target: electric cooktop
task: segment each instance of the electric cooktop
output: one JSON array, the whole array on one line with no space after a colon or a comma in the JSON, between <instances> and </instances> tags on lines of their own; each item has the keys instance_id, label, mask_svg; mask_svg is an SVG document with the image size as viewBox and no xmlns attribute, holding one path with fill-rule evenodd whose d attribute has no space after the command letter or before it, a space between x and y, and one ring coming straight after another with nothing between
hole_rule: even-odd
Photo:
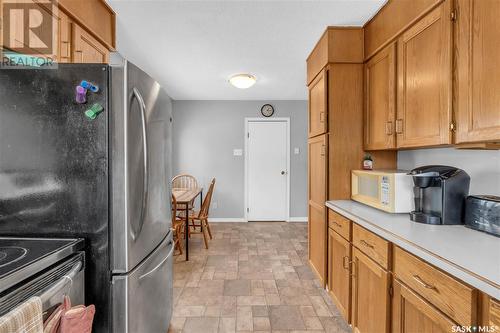
<instances>
[{"instance_id":1,"label":"electric cooktop","mask_svg":"<svg viewBox=\"0 0 500 333\"><path fill-rule=\"evenodd\" d=\"M26 238L20 238L0 237L0 293L23 280L32 276L56 263L74 253L83 249L84 245L83 239L68 239Z\"/></svg>"}]
</instances>

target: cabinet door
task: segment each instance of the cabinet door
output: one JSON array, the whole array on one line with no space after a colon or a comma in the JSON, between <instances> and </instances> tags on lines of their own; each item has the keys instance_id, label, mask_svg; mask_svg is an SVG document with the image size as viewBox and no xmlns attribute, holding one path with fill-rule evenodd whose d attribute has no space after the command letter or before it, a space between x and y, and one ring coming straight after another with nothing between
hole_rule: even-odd
<instances>
[{"instance_id":1,"label":"cabinet door","mask_svg":"<svg viewBox=\"0 0 500 333\"><path fill-rule=\"evenodd\" d=\"M333 230L334 229L328 228L328 282L329 292L345 320L350 323L350 262L351 258L350 253L350 243Z\"/></svg>"},{"instance_id":2,"label":"cabinet door","mask_svg":"<svg viewBox=\"0 0 500 333\"><path fill-rule=\"evenodd\" d=\"M457 58L457 99L456 112L457 128L456 143L473 142L500 141L500 21L497 16L500 11L500 1L487 1L457 0L458 9Z\"/></svg>"},{"instance_id":3,"label":"cabinet door","mask_svg":"<svg viewBox=\"0 0 500 333\"><path fill-rule=\"evenodd\" d=\"M450 15L451 11L450 0L447 0L406 31L398 40L398 102L396 126L397 140L397 147L415 147L451 144L451 90L452 86L451 25Z\"/></svg>"},{"instance_id":4,"label":"cabinet door","mask_svg":"<svg viewBox=\"0 0 500 333\"><path fill-rule=\"evenodd\" d=\"M364 148L368 150L390 149L395 147L395 135L394 128L396 104L396 60L395 62L396 50L395 45L391 44L382 50L365 64L365 108L364 131Z\"/></svg>"},{"instance_id":5,"label":"cabinet door","mask_svg":"<svg viewBox=\"0 0 500 333\"><path fill-rule=\"evenodd\" d=\"M404 285L395 279L394 284L394 290L392 310L392 333L418 333L422 332L431 333L448 333L452 331L452 326L457 325L455 323Z\"/></svg>"},{"instance_id":6,"label":"cabinet door","mask_svg":"<svg viewBox=\"0 0 500 333\"><path fill-rule=\"evenodd\" d=\"M357 249L353 247L352 286L352 325L355 332L369 333L374 332L383 333L389 331L389 309L390 305L389 292L389 273L379 266L372 260Z\"/></svg>"},{"instance_id":7,"label":"cabinet door","mask_svg":"<svg viewBox=\"0 0 500 333\"><path fill-rule=\"evenodd\" d=\"M309 203L308 207L309 215L309 221L308 225L309 231L309 261L322 283L325 284L326 268L326 246L327 236L326 208L325 206L327 186L327 153L328 149L327 144L327 135L325 134L309 140L308 146L309 162Z\"/></svg>"},{"instance_id":8,"label":"cabinet door","mask_svg":"<svg viewBox=\"0 0 500 333\"><path fill-rule=\"evenodd\" d=\"M327 70L322 70L309 86L309 128L308 132L310 138L327 132L327 95L328 91L327 86Z\"/></svg>"},{"instance_id":9,"label":"cabinet door","mask_svg":"<svg viewBox=\"0 0 500 333\"><path fill-rule=\"evenodd\" d=\"M81 28L78 24L72 24L73 36L73 49L74 49L72 62L77 63L107 63L109 58L109 53L108 49L87 32Z\"/></svg>"},{"instance_id":10,"label":"cabinet door","mask_svg":"<svg viewBox=\"0 0 500 333\"><path fill-rule=\"evenodd\" d=\"M72 21L66 14L59 10L58 31L59 42L58 59L59 63L70 63L72 58L72 54L71 50L72 44L71 45L72 33Z\"/></svg>"}]
</instances>

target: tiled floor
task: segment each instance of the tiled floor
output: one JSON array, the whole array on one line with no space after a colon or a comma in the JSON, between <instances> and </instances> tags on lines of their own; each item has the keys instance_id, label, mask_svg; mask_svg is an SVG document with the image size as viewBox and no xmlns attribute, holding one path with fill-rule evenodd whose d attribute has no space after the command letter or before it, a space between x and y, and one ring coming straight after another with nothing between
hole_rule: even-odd
<instances>
[{"instance_id":1,"label":"tiled floor","mask_svg":"<svg viewBox=\"0 0 500 333\"><path fill-rule=\"evenodd\" d=\"M210 241L208 251L204 248L201 235L193 235L190 244L190 262L184 262L184 255L176 257L174 265L174 309L170 332L202 333L233 332L299 332L304 331L327 332L350 332L350 329L343 319L325 291L321 289L307 263L307 225L303 223L262 222L260 223L212 223L213 240Z\"/></svg>"}]
</instances>

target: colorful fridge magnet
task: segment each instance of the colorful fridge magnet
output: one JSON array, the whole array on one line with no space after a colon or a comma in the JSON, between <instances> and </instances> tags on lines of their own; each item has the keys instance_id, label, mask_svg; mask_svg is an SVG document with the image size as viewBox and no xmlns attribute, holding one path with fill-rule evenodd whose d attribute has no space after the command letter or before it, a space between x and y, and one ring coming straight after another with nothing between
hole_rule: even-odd
<instances>
[{"instance_id":1,"label":"colorful fridge magnet","mask_svg":"<svg viewBox=\"0 0 500 333\"><path fill-rule=\"evenodd\" d=\"M96 118L98 114L102 112L104 110L102 106L100 104L96 103L89 109L85 111L85 115L90 119L92 120Z\"/></svg>"},{"instance_id":2,"label":"colorful fridge magnet","mask_svg":"<svg viewBox=\"0 0 500 333\"><path fill-rule=\"evenodd\" d=\"M95 85L88 81L84 80L82 82L81 80L80 86L91 91L91 92L96 93L99 91L99 87Z\"/></svg>"},{"instance_id":3,"label":"colorful fridge magnet","mask_svg":"<svg viewBox=\"0 0 500 333\"><path fill-rule=\"evenodd\" d=\"M87 102L86 96L87 92L87 90L81 86L77 86L76 89L76 93L75 97L76 103L81 104L83 104Z\"/></svg>"}]
</instances>

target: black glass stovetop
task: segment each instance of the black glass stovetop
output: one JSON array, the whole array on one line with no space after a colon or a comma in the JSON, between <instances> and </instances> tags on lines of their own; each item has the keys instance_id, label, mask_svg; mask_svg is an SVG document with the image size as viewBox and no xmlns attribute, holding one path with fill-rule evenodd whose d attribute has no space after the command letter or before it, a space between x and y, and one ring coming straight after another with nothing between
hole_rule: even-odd
<instances>
[{"instance_id":1,"label":"black glass stovetop","mask_svg":"<svg viewBox=\"0 0 500 333\"><path fill-rule=\"evenodd\" d=\"M83 248L83 240L79 239L67 239L9 238L0 237L0 281L5 278L16 273L21 273L25 270L25 275L29 275L42 270ZM28 276L19 276L28 278Z\"/></svg>"}]
</instances>

